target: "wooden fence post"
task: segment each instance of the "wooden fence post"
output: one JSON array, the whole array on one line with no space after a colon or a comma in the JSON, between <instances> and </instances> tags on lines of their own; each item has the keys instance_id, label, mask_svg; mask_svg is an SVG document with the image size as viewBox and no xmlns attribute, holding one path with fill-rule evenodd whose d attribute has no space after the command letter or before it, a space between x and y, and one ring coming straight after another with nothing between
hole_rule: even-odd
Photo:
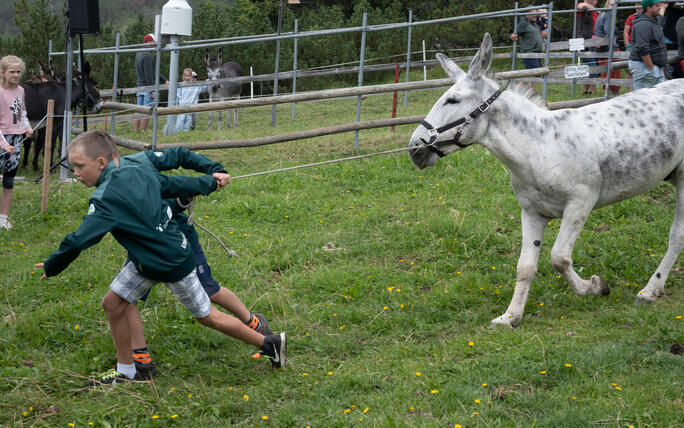
<instances>
[{"instance_id":1,"label":"wooden fence post","mask_svg":"<svg viewBox=\"0 0 684 428\"><path fill-rule=\"evenodd\" d=\"M50 158L52 139L53 118L54 114L54 100L49 98L47 106L46 133L45 134L43 172L42 190L41 213L46 213L48 206L49 181L50 179Z\"/></svg>"}]
</instances>

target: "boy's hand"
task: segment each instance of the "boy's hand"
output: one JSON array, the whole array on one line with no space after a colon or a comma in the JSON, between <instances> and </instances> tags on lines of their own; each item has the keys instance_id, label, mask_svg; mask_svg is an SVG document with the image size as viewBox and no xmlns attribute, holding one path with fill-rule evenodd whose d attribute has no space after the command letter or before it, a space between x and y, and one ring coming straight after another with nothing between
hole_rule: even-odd
<instances>
[{"instance_id":1,"label":"boy's hand","mask_svg":"<svg viewBox=\"0 0 684 428\"><path fill-rule=\"evenodd\" d=\"M36 263L34 266L34 268L43 268L44 264L45 263ZM40 279L41 280L43 280L47 277L44 271Z\"/></svg>"},{"instance_id":2,"label":"boy's hand","mask_svg":"<svg viewBox=\"0 0 684 428\"><path fill-rule=\"evenodd\" d=\"M230 182L232 178L228 173L223 173L217 172L212 174L212 176L216 179L218 187L219 188L223 187L230 183Z\"/></svg>"}]
</instances>

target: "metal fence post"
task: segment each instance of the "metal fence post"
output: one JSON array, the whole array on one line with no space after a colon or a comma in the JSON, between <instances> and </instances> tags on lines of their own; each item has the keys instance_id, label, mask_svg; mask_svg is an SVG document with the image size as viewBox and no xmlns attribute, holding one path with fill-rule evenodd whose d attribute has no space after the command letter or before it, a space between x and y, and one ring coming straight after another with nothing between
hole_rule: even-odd
<instances>
[{"instance_id":1,"label":"metal fence post","mask_svg":"<svg viewBox=\"0 0 684 428\"><path fill-rule=\"evenodd\" d=\"M280 38L276 42L276 46L274 80L273 96L277 96L278 92L278 77L279 67L280 45ZM282 22L283 0L280 0L279 8L277 33L280 37L282 26ZM274 104L272 107L272 116L271 125L274 126L276 125L276 117L277 105Z\"/></svg>"},{"instance_id":2,"label":"metal fence post","mask_svg":"<svg viewBox=\"0 0 684 428\"><path fill-rule=\"evenodd\" d=\"M604 92L604 100L607 100L610 88L610 84L612 68L613 52L614 48L616 45L615 34L618 2L614 0L611 12L611 19L609 39L609 51L608 55L605 85Z\"/></svg>"},{"instance_id":3,"label":"metal fence post","mask_svg":"<svg viewBox=\"0 0 684 428\"><path fill-rule=\"evenodd\" d=\"M70 142L71 135L72 115L71 109L69 103L65 103L63 129L62 140L61 159L67 158L67 148ZM66 71L65 82L71 82L73 73L73 38L71 34L67 34ZM60 181L66 180L69 170L60 160ZM72 93L72 85L68 84L67 83L65 91L65 100L70 100Z\"/></svg>"},{"instance_id":4,"label":"metal fence post","mask_svg":"<svg viewBox=\"0 0 684 428\"><path fill-rule=\"evenodd\" d=\"M515 70L516 68L517 46L517 40L513 40L512 57L512 66L511 70ZM518 16L514 15L513 18L514 18L513 33L517 35L517 32ZM517 11L518 8L518 2L515 2L515 6L514 6Z\"/></svg>"},{"instance_id":5,"label":"metal fence post","mask_svg":"<svg viewBox=\"0 0 684 428\"><path fill-rule=\"evenodd\" d=\"M167 106L171 107L176 105L177 99L177 94L179 62L179 51L173 48L170 52L169 84L167 99ZM165 129L165 135L175 135L179 132L176 128L177 115L174 114L167 116L167 121ZM178 47L181 36L175 35L170 35L170 42L166 47L174 48Z\"/></svg>"},{"instance_id":6,"label":"metal fence post","mask_svg":"<svg viewBox=\"0 0 684 428\"><path fill-rule=\"evenodd\" d=\"M548 5L548 24L546 41L545 64L546 68L550 66L550 48L552 27L553 7L553 0ZM543 78L544 79L543 86L543 96L542 98L545 102L547 97L548 79L548 74L545 74Z\"/></svg>"},{"instance_id":7,"label":"metal fence post","mask_svg":"<svg viewBox=\"0 0 684 428\"><path fill-rule=\"evenodd\" d=\"M422 40L422 57L424 64L426 61L426 55L425 40ZM423 68L424 81L427 80L427 72L426 65L424 65Z\"/></svg>"},{"instance_id":8,"label":"metal fence post","mask_svg":"<svg viewBox=\"0 0 684 428\"><path fill-rule=\"evenodd\" d=\"M152 110L153 120L152 145L152 150L156 149L158 122L157 110L159 102L159 87L160 83L159 79L161 63L161 45L160 34L156 30L155 34L156 45L155 47L156 53L155 76L155 91L154 102ZM161 27L161 15L155 15L155 30L160 29Z\"/></svg>"},{"instance_id":9,"label":"metal fence post","mask_svg":"<svg viewBox=\"0 0 684 428\"><path fill-rule=\"evenodd\" d=\"M572 38L576 38L577 32L577 2L573 0L573 33ZM571 96L575 96L575 90L576 80L577 79L573 78L571 84ZM578 51L573 51L573 65L576 65L577 59Z\"/></svg>"},{"instance_id":10,"label":"metal fence post","mask_svg":"<svg viewBox=\"0 0 684 428\"><path fill-rule=\"evenodd\" d=\"M412 28L412 9L409 9L409 13L408 22L409 23L408 30L408 41L407 50L406 71L406 82L409 83L410 65L411 48ZM404 107L406 107L407 103L408 89L404 93Z\"/></svg>"},{"instance_id":11,"label":"metal fence post","mask_svg":"<svg viewBox=\"0 0 684 428\"><path fill-rule=\"evenodd\" d=\"M297 70L297 58L298 38L294 38L293 57L293 69L292 90L292 94L296 94ZM291 106L291 120L295 120L295 103L293 102ZM298 21L299 20L295 19L294 24L294 33L297 34L298 30Z\"/></svg>"},{"instance_id":12,"label":"metal fence post","mask_svg":"<svg viewBox=\"0 0 684 428\"><path fill-rule=\"evenodd\" d=\"M363 15L362 25L362 29L361 48L359 64L358 87L363 86L363 70L365 54L365 47L367 31L366 29L367 21L367 14L365 11ZM361 104L361 96L357 96L356 122L360 122ZM358 149L359 135L358 129L355 134L354 150Z\"/></svg>"},{"instance_id":13,"label":"metal fence post","mask_svg":"<svg viewBox=\"0 0 684 428\"><path fill-rule=\"evenodd\" d=\"M112 102L117 100L118 73L119 65L119 52L118 52L120 45L120 34L118 31L116 34L116 43L114 59L113 84ZM116 115L114 111L112 111L111 116L110 134L113 135L115 134L115 121Z\"/></svg>"}]
</instances>

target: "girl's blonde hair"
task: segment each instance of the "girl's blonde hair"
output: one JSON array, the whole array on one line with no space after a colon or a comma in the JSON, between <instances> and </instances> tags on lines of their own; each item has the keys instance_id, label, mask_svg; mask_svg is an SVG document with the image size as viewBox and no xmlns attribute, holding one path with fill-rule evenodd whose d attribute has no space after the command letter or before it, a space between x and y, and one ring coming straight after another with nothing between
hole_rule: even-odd
<instances>
[{"instance_id":1,"label":"girl's blonde hair","mask_svg":"<svg viewBox=\"0 0 684 428\"><path fill-rule=\"evenodd\" d=\"M4 83L5 79L4 76L4 72L12 65L19 64L23 73L26 67L24 62L19 57L12 55L8 55L0 58L0 73L2 73L2 76L0 76L0 83Z\"/></svg>"}]
</instances>

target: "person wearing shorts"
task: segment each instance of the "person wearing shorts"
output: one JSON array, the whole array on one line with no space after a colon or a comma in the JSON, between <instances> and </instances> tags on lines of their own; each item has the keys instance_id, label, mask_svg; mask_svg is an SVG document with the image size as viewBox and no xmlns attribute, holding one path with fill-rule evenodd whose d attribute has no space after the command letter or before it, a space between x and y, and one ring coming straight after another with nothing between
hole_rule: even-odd
<instances>
[{"instance_id":1,"label":"person wearing shorts","mask_svg":"<svg viewBox=\"0 0 684 428\"><path fill-rule=\"evenodd\" d=\"M67 234L56 251L45 262L34 265L44 269L41 279L59 274L86 249L96 244L109 232L127 251L131 262L127 263L111 284L101 303L108 319L117 354L117 367L94 378L86 386L112 385L140 379L132 356L130 327L125 313L128 306L137 302L155 283L164 282L176 297L201 324L226 334L230 329L242 327L238 339L258 347L277 369L285 363L286 343L285 333L265 337L229 315L219 311L212 306L196 275L194 255L187 239L173 217L173 211L162 197L190 198L200 194L206 195L231 182L228 174L218 172L197 177L166 176L145 168L120 166L116 146L108 134L98 130L81 133L69 146L69 159L76 179L88 187L98 187L91 196L88 211L77 231Z\"/></svg>"},{"instance_id":2,"label":"person wearing shorts","mask_svg":"<svg viewBox=\"0 0 684 428\"><path fill-rule=\"evenodd\" d=\"M137 87L142 87L155 85L155 60L153 56L149 51L136 53L135 64L137 79ZM137 104L144 106L151 107L154 105L155 93L154 91L137 92ZM134 133L140 130L145 131L147 127L149 119L137 119L133 121ZM153 34L146 34L143 38L143 43L148 47L153 47L156 40ZM160 81L168 84L168 80L161 73L159 76Z\"/></svg>"}]
</instances>

